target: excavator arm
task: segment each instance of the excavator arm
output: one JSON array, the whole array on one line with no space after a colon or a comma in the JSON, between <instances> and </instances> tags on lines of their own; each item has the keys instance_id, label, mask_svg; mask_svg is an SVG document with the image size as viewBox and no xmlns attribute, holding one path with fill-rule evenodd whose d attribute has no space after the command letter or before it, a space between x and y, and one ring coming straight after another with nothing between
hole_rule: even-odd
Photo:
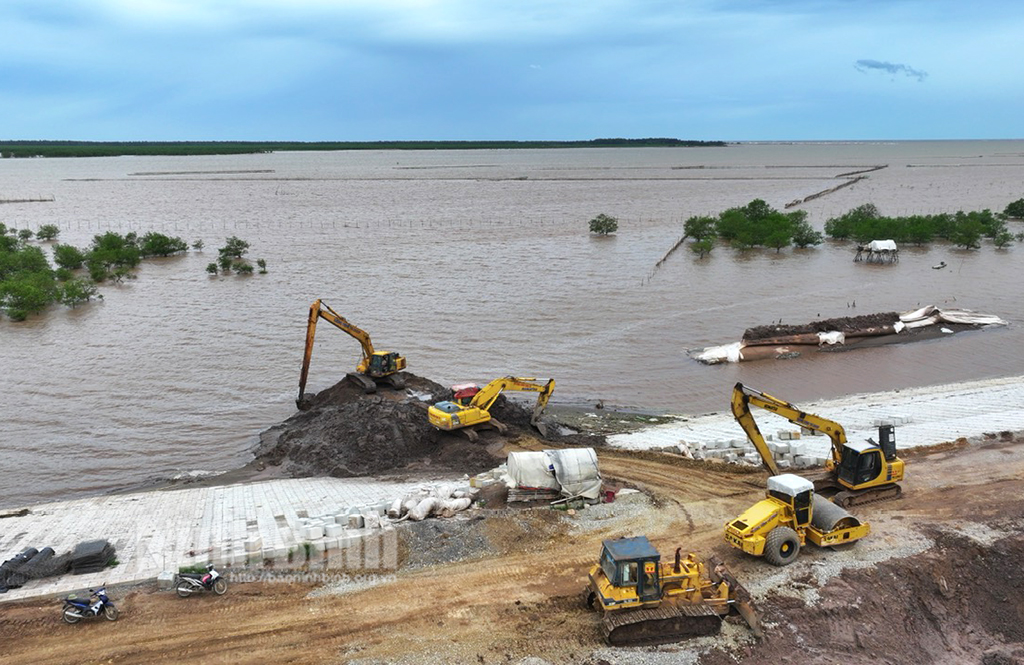
<instances>
[{"instance_id":1,"label":"excavator arm","mask_svg":"<svg viewBox=\"0 0 1024 665\"><path fill-rule=\"evenodd\" d=\"M374 350L369 334L351 323L328 306L318 299L311 304L308 319L304 354L299 383L299 391L296 402L301 409L311 358L318 319L323 318L354 338L360 343L362 350L362 359L357 368L358 372L365 373L369 366Z\"/></svg>"},{"instance_id":2,"label":"excavator arm","mask_svg":"<svg viewBox=\"0 0 1024 665\"><path fill-rule=\"evenodd\" d=\"M751 404L775 413L804 428L822 432L830 437L832 445L831 455L832 463L836 468L841 463L842 450L847 441L844 428L838 423L813 414L806 413L790 403L749 387L737 382L734 388L731 406L734 416L760 454L764 465L772 475L778 475L779 471L773 456L754 419L750 409Z\"/></svg>"},{"instance_id":3,"label":"excavator arm","mask_svg":"<svg viewBox=\"0 0 1024 665\"><path fill-rule=\"evenodd\" d=\"M475 395L470 403L469 407L476 407L488 412L500 393L506 390L512 391L535 392L539 393L531 420L531 424L539 428L539 420L548 403L556 382L552 379L540 379L529 377L518 377L506 376L490 382Z\"/></svg>"}]
</instances>

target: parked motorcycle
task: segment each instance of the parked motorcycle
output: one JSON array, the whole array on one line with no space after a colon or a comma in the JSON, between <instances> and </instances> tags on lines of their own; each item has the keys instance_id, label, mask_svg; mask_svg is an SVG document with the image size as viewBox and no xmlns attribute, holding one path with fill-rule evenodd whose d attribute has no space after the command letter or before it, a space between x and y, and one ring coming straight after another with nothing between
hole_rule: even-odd
<instances>
[{"instance_id":1,"label":"parked motorcycle","mask_svg":"<svg viewBox=\"0 0 1024 665\"><path fill-rule=\"evenodd\" d=\"M95 618L101 616L110 621L116 621L119 615L119 611L107 596L104 583L99 589L94 590L90 589L90 596L86 598L78 598L74 593L64 598L64 605L62 611L62 619L69 624L76 624L84 618Z\"/></svg>"},{"instance_id":2,"label":"parked motorcycle","mask_svg":"<svg viewBox=\"0 0 1024 665\"><path fill-rule=\"evenodd\" d=\"M175 584L177 594L183 598L205 590L211 590L218 595L223 595L227 590L227 580L219 574L212 563L206 566L206 573L178 573Z\"/></svg>"}]
</instances>

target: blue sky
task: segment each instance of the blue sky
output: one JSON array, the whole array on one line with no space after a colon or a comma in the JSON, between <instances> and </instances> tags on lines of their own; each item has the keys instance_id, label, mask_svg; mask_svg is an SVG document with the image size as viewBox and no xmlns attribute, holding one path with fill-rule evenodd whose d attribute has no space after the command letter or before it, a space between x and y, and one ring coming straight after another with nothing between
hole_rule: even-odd
<instances>
[{"instance_id":1,"label":"blue sky","mask_svg":"<svg viewBox=\"0 0 1024 665\"><path fill-rule=\"evenodd\" d=\"M1024 138L1024 2L1014 1L890 0L571 0L4 0L0 5L0 139L157 140L371 140L576 139L661 136L713 140L770 140Z\"/></svg>"}]
</instances>

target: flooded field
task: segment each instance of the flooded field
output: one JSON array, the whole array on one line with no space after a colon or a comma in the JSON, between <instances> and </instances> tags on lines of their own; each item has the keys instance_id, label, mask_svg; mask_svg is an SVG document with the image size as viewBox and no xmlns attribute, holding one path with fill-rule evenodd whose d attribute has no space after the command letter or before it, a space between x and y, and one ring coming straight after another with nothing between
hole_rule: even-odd
<instances>
[{"instance_id":1,"label":"flooded field","mask_svg":"<svg viewBox=\"0 0 1024 665\"><path fill-rule=\"evenodd\" d=\"M819 230L827 218L869 201L887 215L1002 208L1024 195L1024 141L824 144L745 144L724 148L292 153L223 157L0 160L0 200L54 198L50 201L0 204L0 222L22 229L57 224L62 242L85 247L96 233L152 230L206 243L205 251L142 263L136 280L102 288L103 301L73 310L58 308L19 324L0 317L0 391L4 425L0 459L0 507L99 492L192 470L222 471L244 464L259 432L293 414L309 302L319 298L372 334L376 346L404 353L411 371L443 383L488 380L506 374L553 377L559 382L552 402L619 405L689 415L727 409L730 388L738 380L794 401L1022 373L1022 246L961 251L946 245L902 249L898 265L854 264L852 244L828 243L813 249L735 251L721 245L702 261L683 247L656 269L655 265L680 238L684 219L762 198L776 208L837 186L849 173L884 165L853 185L800 205ZM1003 317L1011 325L939 340L787 360L708 367L689 360L685 350L738 340L747 326L916 308L920 304L967 308ZM359 359L358 343L328 325L319 328L308 390L317 391L338 381ZM210 278L204 269L228 235L249 241L251 258L266 258L269 274ZM586 221L601 212L620 218L615 237L591 237Z\"/></svg>"}]
</instances>

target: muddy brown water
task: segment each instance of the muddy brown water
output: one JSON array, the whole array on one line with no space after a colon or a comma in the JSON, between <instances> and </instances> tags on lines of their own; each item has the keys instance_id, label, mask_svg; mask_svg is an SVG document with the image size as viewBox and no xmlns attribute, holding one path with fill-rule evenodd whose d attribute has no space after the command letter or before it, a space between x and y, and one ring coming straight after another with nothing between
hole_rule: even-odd
<instances>
[{"instance_id":1,"label":"muddy brown water","mask_svg":"<svg viewBox=\"0 0 1024 665\"><path fill-rule=\"evenodd\" d=\"M0 508L84 495L193 471L223 471L246 463L259 432L293 414L308 304L318 297L371 333L378 348L402 351L412 371L440 382L485 381L506 374L557 378L554 402L615 404L686 415L724 410L736 380L794 401L1023 373L1020 276L1024 249L963 251L944 245L903 249L898 265L854 264L852 245L831 243L809 250L735 252L722 246L700 261L683 247L655 268L680 236L683 219L763 198L776 208L838 185L841 175L885 164L857 183L803 204L813 225L868 201L888 215L1002 208L1024 194L1024 141L957 142L746 144L724 148L292 153L221 157L0 160L0 199L51 198L52 202L1 204L0 221L21 229L57 224L62 242L85 246L97 232L157 231L206 242L204 251L142 264L136 280L102 288L103 301L73 310L58 308L19 324L0 317L0 390L3 425L0 452ZM932 341L778 361L708 367L688 359L686 349L736 341L749 326L916 308L920 304L961 307L1002 316L1011 326ZM359 352L356 341L324 324L318 332L308 390L326 389L355 365ZM226 237L234 235L251 242L250 258L266 258L269 275L209 278L204 269ZM620 218L620 231L612 237L590 237L586 221L601 212Z\"/></svg>"}]
</instances>

